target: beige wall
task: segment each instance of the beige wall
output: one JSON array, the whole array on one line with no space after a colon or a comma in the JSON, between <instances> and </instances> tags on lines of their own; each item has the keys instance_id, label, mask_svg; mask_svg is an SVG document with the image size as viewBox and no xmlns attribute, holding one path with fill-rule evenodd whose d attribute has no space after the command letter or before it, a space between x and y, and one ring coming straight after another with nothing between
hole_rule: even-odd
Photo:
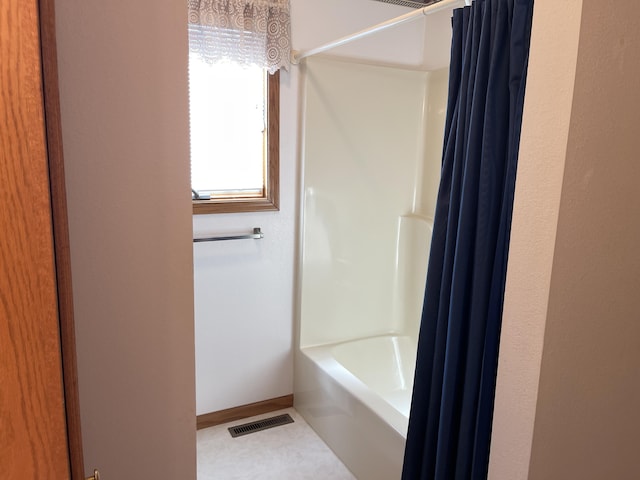
<instances>
[{"instance_id":1,"label":"beige wall","mask_svg":"<svg viewBox=\"0 0 640 480\"><path fill-rule=\"evenodd\" d=\"M640 477L638 458L640 415L640 297L636 292L640 281L640 257L636 250L640 242L640 197L637 192L640 175L634 144L640 119L640 97L634 93L640 68L638 55L640 6L630 1L616 11L608 2L556 2L541 0L536 2L529 74L517 185L505 304L489 479L628 479Z\"/></svg>"},{"instance_id":2,"label":"beige wall","mask_svg":"<svg viewBox=\"0 0 640 480\"><path fill-rule=\"evenodd\" d=\"M535 5L525 103L515 196L495 402L489 478L496 480L518 480L527 478L533 434L539 375L555 244L555 238L570 121L580 26L581 0L561 2L538 0Z\"/></svg>"},{"instance_id":3,"label":"beige wall","mask_svg":"<svg viewBox=\"0 0 640 480\"><path fill-rule=\"evenodd\" d=\"M640 117L640 95L637 90L640 71L640 3L626 0L614 8L610 2L584 2L573 104L551 285L531 463L530 478L631 479L640 478L640 323L640 166L638 148Z\"/></svg>"},{"instance_id":4,"label":"beige wall","mask_svg":"<svg viewBox=\"0 0 640 480\"><path fill-rule=\"evenodd\" d=\"M80 405L87 473L97 466L105 479L195 479L195 419L192 256L188 145L186 9L183 2L146 0L86 2L56 0L62 125L66 168L79 372Z\"/></svg>"}]
</instances>

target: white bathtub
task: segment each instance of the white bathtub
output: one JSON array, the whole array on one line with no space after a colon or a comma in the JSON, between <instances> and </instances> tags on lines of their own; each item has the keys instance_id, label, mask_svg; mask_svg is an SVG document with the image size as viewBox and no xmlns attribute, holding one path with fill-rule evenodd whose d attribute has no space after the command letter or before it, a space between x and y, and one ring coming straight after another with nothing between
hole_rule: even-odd
<instances>
[{"instance_id":1,"label":"white bathtub","mask_svg":"<svg viewBox=\"0 0 640 480\"><path fill-rule=\"evenodd\" d=\"M389 335L356 340L328 346L306 348L302 351L312 359L326 371L333 375L360 400L404 437L406 436L416 358L416 341L408 336L395 336Z\"/></svg>"},{"instance_id":2,"label":"white bathtub","mask_svg":"<svg viewBox=\"0 0 640 480\"><path fill-rule=\"evenodd\" d=\"M416 341L408 336L385 335L329 345L302 348L297 363L297 384L303 387L295 392L296 408L359 479L372 480L388 480L400 477L409 413L415 364Z\"/></svg>"}]
</instances>

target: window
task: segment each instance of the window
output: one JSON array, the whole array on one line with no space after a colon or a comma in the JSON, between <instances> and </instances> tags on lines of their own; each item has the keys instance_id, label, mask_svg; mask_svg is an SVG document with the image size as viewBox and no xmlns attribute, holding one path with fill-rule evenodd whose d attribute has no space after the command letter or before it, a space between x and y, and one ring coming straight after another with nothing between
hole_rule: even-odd
<instances>
[{"instance_id":1,"label":"window","mask_svg":"<svg viewBox=\"0 0 640 480\"><path fill-rule=\"evenodd\" d=\"M223 213L278 210L279 196L279 72L269 75L264 68L240 66L233 63L209 63L197 53L191 52L189 60L191 170L193 214Z\"/></svg>"}]
</instances>

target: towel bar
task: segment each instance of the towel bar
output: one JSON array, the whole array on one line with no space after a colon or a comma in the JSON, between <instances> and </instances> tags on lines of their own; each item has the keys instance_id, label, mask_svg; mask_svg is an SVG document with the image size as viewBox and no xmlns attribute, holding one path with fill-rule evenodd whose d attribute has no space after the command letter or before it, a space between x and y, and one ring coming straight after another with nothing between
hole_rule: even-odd
<instances>
[{"instance_id":1,"label":"towel bar","mask_svg":"<svg viewBox=\"0 0 640 480\"><path fill-rule=\"evenodd\" d=\"M199 238L194 238L193 241L195 243L203 242L220 241L232 240L253 239L263 239L264 235L260 227L255 227L257 228L253 228L253 233L247 234L227 236L219 236Z\"/></svg>"}]
</instances>

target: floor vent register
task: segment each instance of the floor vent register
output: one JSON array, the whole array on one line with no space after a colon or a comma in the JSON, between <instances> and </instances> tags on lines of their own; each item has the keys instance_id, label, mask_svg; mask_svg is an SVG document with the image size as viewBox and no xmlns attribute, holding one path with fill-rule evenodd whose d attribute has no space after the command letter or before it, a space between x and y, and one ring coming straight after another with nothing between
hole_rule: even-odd
<instances>
[{"instance_id":1,"label":"floor vent register","mask_svg":"<svg viewBox=\"0 0 640 480\"><path fill-rule=\"evenodd\" d=\"M228 428L228 430L233 438L253 433L275 427L293 423L294 421L289 414L284 414L252 422Z\"/></svg>"}]
</instances>

